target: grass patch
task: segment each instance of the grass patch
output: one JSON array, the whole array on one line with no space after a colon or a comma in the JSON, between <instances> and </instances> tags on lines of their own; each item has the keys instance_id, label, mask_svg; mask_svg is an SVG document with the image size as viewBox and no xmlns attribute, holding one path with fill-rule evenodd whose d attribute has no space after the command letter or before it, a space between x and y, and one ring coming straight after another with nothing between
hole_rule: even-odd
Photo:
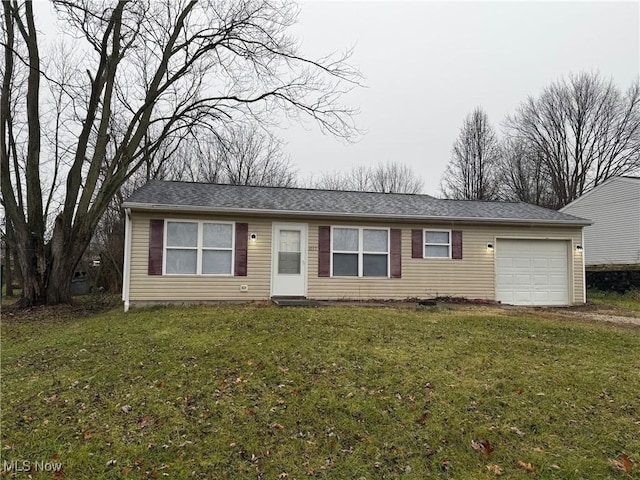
<instances>
[{"instance_id":1,"label":"grass patch","mask_svg":"<svg viewBox=\"0 0 640 480\"><path fill-rule=\"evenodd\" d=\"M610 291L602 291L594 289L588 289L587 296L588 301L600 305L606 305L628 310L638 313L640 312L640 289L634 289L622 294Z\"/></svg>"},{"instance_id":2,"label":"grass patch","mask_svg":"<svg viewBox=\"0 0 640 480\"><path fill-rule=\"evenodd\" d=\"M507 478L532 478L517 462L534 466L537 478L638 478L638 468L626 475L608 461L624 453L639 463L640 330L528 317L521 318L482 309L426 311L388 308L282 308L253 305L150 309L124 314L117 309L85 318L63 317L35 321L13 320L2 324L2 461L55 461L62 464L65 479L168 478L494 478L487 466L498 465ZM470 447L473 441L488 441L495 449L488 458ZM51 473L30 472L36 478L51 478Z\"/></svg>"}]
</instances>

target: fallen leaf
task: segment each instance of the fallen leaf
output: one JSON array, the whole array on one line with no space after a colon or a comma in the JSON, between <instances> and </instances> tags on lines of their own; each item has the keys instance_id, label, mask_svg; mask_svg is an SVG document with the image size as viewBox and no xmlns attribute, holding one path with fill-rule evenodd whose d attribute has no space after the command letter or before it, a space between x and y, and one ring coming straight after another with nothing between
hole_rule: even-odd
<instances>
[{"instance_id":1,"label":"fallen leaf","mask_svg":"<svg viewBox=\"0 0 640 480\"><path fill-rule=\"evenodd\" d=\"M441 462L441 468L443 472L447 472L451 467L452 466L450 461L447 459L443 459Z\"/></svg>"},{"instance_id":2,"label":"fallen leaf","mask_svg":"<svg viewBox=\"0 0 640 480\"><path fill-rule=\"evenodd\" d=\"M559 465L555 464L551 464L550 467L551 468L556 470L560 470L561 469Z\"/></svg>"},{"instance_id":3,"label":"fallen leaf","mask_svg":"<svg viewBox=\"0 0 640 480\"><path fill-rule=\"evenodd\" d=\"M121 471L122 475L128 475L132 470L132 468L130 467L123 467Z\"/></svg>"},{"instance_id":4,"label":"fallen leaf","mask_svg":"<svg viewBox=\"0 0 640 480\"><path fill-rule=\"evenodd\" d=\"M147 414L143 416L138 423L139 423L140 427L143 428L148 424L150 423L153 418L150 414Z\"/></svg>"},{"instance_id":5,"label":"fallen leaf","mask_svg":"<svg viewBox=\"0 0 640 480\"><path fill-rule=\"evenodd\" d=\"M525 434L525 433L521 431L518 427L512 426L510 429L511 431L515 433L519 436L524 436Z\"/></svg>"},{"instance_id":6,"label":"fallen leaf","mask_svg":"<svg viewBox=\"0 0 640 480\"><path fill-rule=\"evenodd\" d=\"M609 461L613 466L622 471L626 473L631 473L633 468L633 463L627 454L621 453L617 459L609 459Z\"/></svg>"},{"instance_id":7,"label":"fallen leaf","mask_svg":"<svg viewBox=\"0 0 640 480\"><path fill-rule=\"evenodd\" d=\"M93 437L93 433L86 431L83 434L83 438L84 440L88 440L92 438Z\"/></svg>"},{"instance_id":8,"label":"fallen leaf","mask_svg":"<svg viewBox=\"0 0 640 480\"><path fill-rule=\"evenodd\" d=\"M536 470L534 466L530 463L526 463L522 461L519 460L517 463L517 466L524 470L531 473L535 473Z\"/></svg>"},{"instance_id":9,"label":"fallen leaf","mask_svg":"<svg viewBox=\"0 0 640 480\"><path fill-rule=\"evenodd\" d=\"M486 468L491 472L498 476L502 475L504 472L504 470L499 465L495 464L491 465L486 465Z\"/></svg>"},{"instance_id":10,"label":"fallen leaf","mask_svg":"<svg viewBox=\"0 0 640 480\"><path fill-rule=\"evenodd\" d=\"M57 470L53 473L52 478L55 480L62 480L64 477L64 472L62 469L58 469L60 470Z\"/></svg>"},{"instance_id":11,"label":"fallen leaf","mask_svg":"<svg viewBox=\"0 0 640 480\"><path fill-rule=\"evenodd\" d=\"M275 422L271 424L270 423L270 428L274 430L282 430L285 428L280 424Z\"/></svg>"},{"instance_id":12,"label":"fallen leaf","mask_svg":"<svg viewBox=\"0 0 640 480\"><path fill-rule=\"evenodd\" d=\"M121 407L121 411L124 413L129 413L131 412L133 408L129 405L125 405Z\"/></svg>"},{"instance_id":13,"label":"fallen leaf","mask_svg":"<svg viewBox=\"0 0 640 480\"><path fill-rule=\"evenodd\" d=\"M421 425L424 425L428 416L428 412L424 412L415 422Z\"/></svg>"},{"instance_id":14,"label":"fallen leaf","mask_svg":"<svg viewBox=\"0 0 640 480\"><path fill-rule=\"evenodd\" d=\"M472 440L471 445L474 450L479 451L483 454L483 455L488 457L494 450L494 448L487 439L479 442Z\"/></svg>"}]
</instances>

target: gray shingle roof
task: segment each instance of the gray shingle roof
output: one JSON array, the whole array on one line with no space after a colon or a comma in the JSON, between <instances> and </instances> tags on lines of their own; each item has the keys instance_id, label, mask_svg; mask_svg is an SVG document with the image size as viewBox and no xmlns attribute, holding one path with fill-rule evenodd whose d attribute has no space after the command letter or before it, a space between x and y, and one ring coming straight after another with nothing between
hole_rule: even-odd
<instances>
[{"instance_id":1,"label":"gray shingle roof","mask_svg":"<svg viewBox=\"0 0 640 480\"><path fill-rule=\"evenodd\" d=\"M403 219L412 219L550 223L588 225L589 221L570 215L520 202L471 201L438 199L427 195L322 190L293 188L244 186L152 180L134 192L124 203L124 207L135 209L217 212L240 212L261 214L288 214L292 215Z\"/></svg>"}]
</instances>

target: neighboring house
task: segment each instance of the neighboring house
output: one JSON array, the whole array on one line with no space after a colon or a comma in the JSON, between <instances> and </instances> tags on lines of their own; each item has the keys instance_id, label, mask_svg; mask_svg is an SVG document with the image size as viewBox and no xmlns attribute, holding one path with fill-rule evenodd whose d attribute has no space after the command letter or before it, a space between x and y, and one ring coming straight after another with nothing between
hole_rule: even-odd
<instances>
[{"instance_id":1,"label":"neighboring house","mask_svg":"<svg viewBox=\"0 0 640 480\"><path fill-rule=\"evenodd\" d=\"M136 191L124 204L126 220L123 296L125 307L169 303L195 303L231 300L263 300L280 296L316 299L399 299L450 296L496 300L511 304L538 305L565 305L585 302L582 230L590 221L523 203L442 200L425 195L375 193L152 181Z\"/></svg>"},{"instance_id":2,"label":"neighboring house","mask_svg":"<svg viewBox=\"0 0 640 480\"><path fill-rule=\"evenodd\" d=\"M622 176L612 178L591 190L560 210L564 213L581 217L588 217L594 224L584 229L585 259L586 265L603 265L614 264L619 265L640 264L640 177Z\"/></svg>"}]
</instances>

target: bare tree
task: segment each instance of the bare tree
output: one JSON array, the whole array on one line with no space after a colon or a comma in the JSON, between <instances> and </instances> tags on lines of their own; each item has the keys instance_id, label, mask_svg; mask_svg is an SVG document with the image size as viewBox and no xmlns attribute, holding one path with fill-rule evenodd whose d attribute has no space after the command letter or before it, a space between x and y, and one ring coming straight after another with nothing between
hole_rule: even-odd
<instances>
[{"instance_id":1,"label":"bare tree","mask_svg":"<svg viewBox=\"0 0 640 480\"><path fill-rule=\"evenodd\" d=\"M534 168L546 176L555 197L552 208L560 208L611 177L637 171L640 167L640 87L637 81L624 94L615 86L612 80L604 80L598 74L582 73L550 84L538 98L531 97L519 107L515 115L506 119L507 134L529 150L527 154L537 164Z\"/></svg>"},{"instance_id":2,"label":"bare tree","mask_svg":"<svg viewBox=\"0 0 640 480\"><path fill-rule=\"evenodd\" d=\"M348 172L343 172L336 170L332 171L325 171L320 173L318 177L313 176L307 180L307 184L311 188L331 190L352 190Z\"/></svg>"},{"instance_id":3,"label":"bare tree","mask_svg":"<svg viewBox=\"0 0 640 480\"><path fill-rule=\"evenodd\" d=\"M0 94L0 171L3 205L15 232L15 250L23 279L21 305L70 302L70 283L75 267L88 246L98 222L121 186L158 152L176 152L184 140L206 131L214 133L240 118L266 118L279 111L293 117L307 115L316 120L322 130L339 137L351 137L356 131L352 121L353 111L339 104L341 94L358 84L359 74L345 63L350 53L316 60L302 56L288 31L297 18L297 6L285 1L247 0L236 2L217 0L66 1L53 1L64 30L75 39L83 68L66 78L58 78L41 62L38 32L31 2L3 2L3 49L2 88ZM45 99L43 85L56 84L72 108L59 110L68 140L58 139L64 145L72 138L72 148L58 151L58 178L67 180L49 204L47 191L57 189L48 172L49 143L41 140L53 137L50 123L41 121ZM14 86L22 64L27 73L24 103L14 106L17 95ZM28 127L17 132L12 127L22 121Z\"/></svg>"},{"instance_id":4,"label":"bare tree","mask_svg":"<svg viewBox=\"0 0 640 480\"><path fill-rule=\"evenodd\" d=\"M344 172L339 171L325 172L321 173L319 178L310 180L310 185L314 188L321 188L335 190L345 190L390 193L419 193L423 187L423 181L409 166L396 162L387 162L369 166L354 166L351 170Z\"/></svg>"},{"instance_id":5,"label":"bare tree","mask_svg":"<svg viewBox=\"0 0 640 480\"><path fill-rule=\"evenodd\" d=\"M553 208L557 202L548 176L540 159L541 153L531 146L526 144L524 140L515 138L507 138L503 144L503 153L502 162L499 167L501 188L501 196L504 200L515 201L520 201L541 206L547 208Z\"/></svg>"},{"instance_id":6,"label":"bare tree","mask_svg":"<svg viewBox=\"0 0 640 480\"><path fill-rule=\"evenodd\" d=\"M473 112L468 115L464 122L459 135L453 147L452 157L446 169L441 182L441 189L445 197L456 199L483 200L494 200L499 198L499 192L498 169L501 156L501 148L495 132L489 123L488 116L481 107L477 107Z\"/></svg>"},{"instance_id":7,"label":"bare tree","mask_svg":"<svg viewBox=\"0 0 640 480\"><path fill-rule=\"evenodd\" d=\"M423 182L421 178L416 175L411 168L404 164L390 161L386 163L380 163L370 168L370 181L373 191L387 193L409 193L413 194L418 193L423 189Z\"/></svg>"},{"instance_id":8,"label":"bare tree","mask_svg":"<svg viewBox=\"0 0 640 480\"><path fill-rule=\"evenodd\" d=\"M290 187L296 184L296 172L283 148L282 142L271 133L259 128L254 124L230 128L225 134L207 141L205 146L209 151L209 155L197 155L197 171L195 178L200 181L226 183L237 185L257 185Z\"/></svg>"}]
</instances>

